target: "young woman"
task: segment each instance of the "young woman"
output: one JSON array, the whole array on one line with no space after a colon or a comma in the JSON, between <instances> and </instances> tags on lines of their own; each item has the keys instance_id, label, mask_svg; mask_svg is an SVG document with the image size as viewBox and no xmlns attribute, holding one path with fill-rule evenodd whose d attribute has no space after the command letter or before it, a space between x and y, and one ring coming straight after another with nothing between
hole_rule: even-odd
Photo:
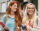
<instances>
[{"instance_id":1,"label":"young woman","mask_svg":"<svg viewBox=\"0 0 40 31\"><path fill-rule=\"evenodd\" d=\"M37 22L36 10L35 5L31 3L28 3L26 7L26 11L25 16L22 23L26 25L25 26L28 31L31 30L33 30L31 29L35 27L36 28L38 23Z\"/></svg>"},{"instance_id":2,"label":"young woman","mask_svg":"<svg viewBox=\"0 0 40 31\"><path fill-rule=\"evenodd\" d=\"M8 28L9 30L10 31L17 31L18 30L19 31L19 28L21 24L22 20L21 13L21 9L19 5L20 5L19 2L15 1L14 1L10 2L10 3L8 7L6 12L6 16L3 16L2 22L7 26L2 27L7 30Z\"/></svg>"}]
</instances>

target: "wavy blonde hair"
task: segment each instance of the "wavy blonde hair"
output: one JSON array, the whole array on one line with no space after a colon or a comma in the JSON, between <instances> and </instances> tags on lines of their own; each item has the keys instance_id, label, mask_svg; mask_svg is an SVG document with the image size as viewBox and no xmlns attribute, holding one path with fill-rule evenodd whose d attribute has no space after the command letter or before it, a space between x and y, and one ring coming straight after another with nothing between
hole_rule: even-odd
<instances>
[{"instance_id":1,"label":"wavy blonde hair","mask_svg":"<svg viewBox=\"0 0 40 31\"><path fill-rule=\"evenodd\" d=\"M37 11L35 5L31 3L28 3L26 6L25 15L23 19L24 23L28 20L30 20L28 18L27 9L28 5L33 5L33 6L35 9L35 11L31 20L32 22L35 21L36 21L36 13Z\"/></svg>"}]
</instances>

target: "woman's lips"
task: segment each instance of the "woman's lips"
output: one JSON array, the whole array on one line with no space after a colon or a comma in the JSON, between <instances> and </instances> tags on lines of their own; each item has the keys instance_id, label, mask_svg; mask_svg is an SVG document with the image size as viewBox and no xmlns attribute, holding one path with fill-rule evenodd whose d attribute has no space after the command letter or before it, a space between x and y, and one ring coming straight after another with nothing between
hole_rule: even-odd
<instances>
[{"instance_id":1,"label":"woman's lips","mask_svg":"<svg viewBox=\"0 0 40 31\"><path fill-rule=\"evenodd\" d=\"M32 13L32 11L29 11L29 13Z\"/></svg>"}]
</instances>

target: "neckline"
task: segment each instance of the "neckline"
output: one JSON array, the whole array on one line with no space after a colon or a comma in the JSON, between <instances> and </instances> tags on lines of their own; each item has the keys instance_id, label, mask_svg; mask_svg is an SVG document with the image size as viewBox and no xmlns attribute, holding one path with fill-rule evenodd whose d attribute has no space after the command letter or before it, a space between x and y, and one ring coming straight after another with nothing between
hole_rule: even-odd
<instances>
[{"instance_id":1,"label":"neckline","mask_svg":"<svg viewBox=\"0 0 40 31\"><path fill-rule=\"evenodd\" d=\"M13 19L14 17L15 19L15 16L11 17L10 14L8 17Z\"/></svg>"}]
</instances>

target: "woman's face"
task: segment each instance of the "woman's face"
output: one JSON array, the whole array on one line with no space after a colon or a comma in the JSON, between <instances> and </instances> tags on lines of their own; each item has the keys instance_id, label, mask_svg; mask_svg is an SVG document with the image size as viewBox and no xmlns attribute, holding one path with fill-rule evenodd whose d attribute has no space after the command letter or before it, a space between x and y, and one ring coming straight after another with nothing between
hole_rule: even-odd
<instances>
[{"instance_id":1,"label":"woman's face","mask_svg":"<svg viewBox=\"0 0 40 31\"><path fill-rule=\"evenodd\" d=\"M17 7L17 3L15 3L11 6L10 7L12 12L16 12Z\"/></svg>"},{"instance_id":2,"label":"woman's face","mask_svg":"<svg viewBox=\"0 0 40 31\"><path fill-rule=\"evenodd\" d=\"M35 11L35 9L33 5L29 5L27 8L27 12L29 15L33 15Z\"/></svg>"}]
</instances>

